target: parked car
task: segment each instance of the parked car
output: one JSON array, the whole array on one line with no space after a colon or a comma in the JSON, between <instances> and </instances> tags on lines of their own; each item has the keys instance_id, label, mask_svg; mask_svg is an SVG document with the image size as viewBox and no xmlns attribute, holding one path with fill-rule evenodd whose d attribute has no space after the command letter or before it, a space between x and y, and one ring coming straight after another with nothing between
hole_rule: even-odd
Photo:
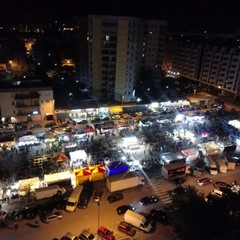
<instances>
[{"instance_id":1,"label":"parked car","mask_svg":"<svg viewBox=\"0 0 240 240\"><path fill-rule=\"evenodd\" d=\"M135 211L135 207L131 205L122 205L120 206L116 209L116 210L119 215L120 215L124 214L127 210L130 210Z\"/></svg>"},{"instance_id":2,"label":"parked car","mask_svg":"<svg viewBox=\"0 0 240 240\"><path fill-rule=\"evenodd\" d=\"M213 186L218 189L223 188L227 188L231 189L233 187L231 185L224 182L218 181L214 183L213 182Z\"/></svg>"},{"instance_id":3,"label":"parked car","mask_svg":"<svg viewBox=\"0 0 240 240\"><path fill-rule=\"evenodd\" d=\"M42 221L45 223L48 223L53 221L62 219L62 214L58 212L53 212L55 213L49 213L42 217Z\"/></svg>"},{"instance_id":4,"label":"parked car","mask_svg":"<svg viewBox=\"0 0 240 240\"><path fill-rule=\"evenodd\" d=\"M150 211L150 215L153 220L166 225L168 224L168 216L167 212L163 209L159 210L153 209Z\"/></svg>"},{"instance_id":5,"label":"parked car","mask_svg":"<svg viewBox=\"0 0 240 240\"><path fill-rule=\"evenodd\" d=\"M130 236L134 236L136 233L136 229L130 224L124 221L121 221L118 226L118 230L125 233Z\"/></svg>"},{"instance_id":6,"label":"parked car","mask_svg":"<svg viewBox=\"0 0 240 240\"><path fill-rule=\"evenodd\" d=\"M55 206L54 207L54 202L50 201L49 201L45 203L44 204L39 206L39 215L42 216L46 215L46 214L50 213L54 210Z\"/></svg>"},{"instance_id":7,"label":"parked car","mask_svg":"<svg viewBox=\"0 0 240 240\"><path fill-rule=\"evenodd\" d=\"M240 157L238 156L233 156L232 158L234 162L235 162L237 166L240 166Z\"/></svg>"},{"instance_id":8,"label":"parked car","mask_svg":"<svg viewBox=\"0 0 240 240\"><path fill-rule=\"evenodd\" d=\"M214 181L212 179L205 177L206 178L201 178L196 181L199 186L204 186L208 184L210 184Z\"/></svg>"},{"instance_id":9,"label":"parked car","mask_svg":"<svg viewBox=\"0 0 240 240\"><path fill-rule=\"evenodd\" d=\"M187 189L181 186L179 186L174 189L170 191L169 190L169 194L172 198L176 197L181 196L186 193L187 193Z\"/></svg>"},{"instance_id":10,"label":"parked car","mask_svg":"<svg viewBox=\"0 0 240 240\"><path fill-rule=\"evenodd\" d=\"M184 183L185 181L185 179L180 177L178 177L173 180L173 181L176 185L180 185Z\"/></svg>"},{"instance_id":11,"label":"parked car","mask_svg":"<svg viewBox=\"0 0 240 240\"><path fill-rule=\"evenodd\" d=\"M94 193L93 200L97 202L99 202L101 199L103 192L101 191L95 191Z\"/></svg>"},{"instance_id":12,"label":"parked car","mask_svg":"<svg viewBox=\"0 0 240 240\"><path fill-rule=\"evenodd\" d=\"M143 206L144 206L156 203L160 200L159 199L157 196L153 195L152 196L148 196L141 198L139 204Z\"/></svg>"},{"instance_id":13,"label":"parked car","mask_svg":"<svg viewBox=\"0 0 240 240\"><path fill-rule=\"evenodd\" d=\"M80 240L97 240L98 239L94 234L87 230L85 228L81 233L79 237Z\"/></svg>"},{"instance_id":14,"label":"parked car","mask_svg":"<svg viewBox=\"0 0 240 240\"><path fill-rule=\"evenodd\" d=\"M14 221L22 221L24 218L24 213L25 209L23 208L19 209L17 209L7 213L7 219Z\"/></svg>"},{"instance_id":15,"label":"parked car","mask_svg":"<svg viewBox=\"0 0 240 240\"><path fill-rule=\"evenodd\" d=\"M24 219L33 219L38 215L39 211L38 207L36 206L31 206L27 207L24 209L23 216Z\"/></svg>"},{"instance_id":16,"label":"parked car","mask_svg":"<svg viewBox=\"0 0 240 240\"><path fill-rule=\"evenodd\" d=\"M5 219L7 216L7 212L3 210L0 210L0 219L1 221L5 220Z\"/></svg>"},{"instance_id":17,"label":"parked car","mask_svg":"<svg viewBox=\"0 0 240 240\"><path fill-rule=\"evenodd\" d=\"M79 240L79 238L70 232L68 232L60 239L63 240Z\"/></svg>"},{"instance_id":18,"label":"parked car","mask_svg":"<svg viewBox=\"0 0 240 240\"><path fill-rule=\"evenodd\" d=\"M109 203L113 203L117 201L122 200L124 197L122 193L117 192L115 193L114 193L108 196L107 200Z\"/></svg>"},{"instance_id":19,"label":"parked car","mask_svg":"<svg viewBox=\"0 0 240 240\"><path fill-rule=\"evenodd\" d=\"M64 210L66 207L66 206L68 199L67 197L60 196L54 200L54 205L56 209L60 210Z\"/></svg>"},{"instance_id":20,"label":"parked car","mask_svg":"<svg viewBox=\"0 0 240 240\"><path fill-rule=\"evenodd\" d=\"M103 226L101 226L98 230L97 232L99 236L100 236L106 240L115 240L115 238L113 234L113 231L111 231L105 227Z\"/></svg>"}]
</instances>

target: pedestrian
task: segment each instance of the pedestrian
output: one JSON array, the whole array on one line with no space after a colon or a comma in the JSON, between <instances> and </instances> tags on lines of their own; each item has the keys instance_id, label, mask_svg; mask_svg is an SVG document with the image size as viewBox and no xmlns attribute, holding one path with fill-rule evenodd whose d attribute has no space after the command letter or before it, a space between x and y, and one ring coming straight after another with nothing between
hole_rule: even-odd
<instances>
[{"instance_id":1,"label":"pedestrian","mask_svg":"<svg viewBox=\"0 0 240 240\"><path fill-rule=\"evenodd\" d=\"M17 230L18 230L18 224L16 222L14 225L14 229Z\"/></svg>"}]
</instances>

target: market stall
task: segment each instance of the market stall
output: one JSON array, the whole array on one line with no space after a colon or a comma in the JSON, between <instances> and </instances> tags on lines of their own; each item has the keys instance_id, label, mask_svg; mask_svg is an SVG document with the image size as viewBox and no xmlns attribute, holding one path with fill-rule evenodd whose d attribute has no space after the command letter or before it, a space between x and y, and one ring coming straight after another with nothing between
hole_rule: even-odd
<instances>
[{"instance_id":1,"label":"market stall","mask_svg":"<svg viewBox=\"0 0 240 240\"><path fill-rule=\"evenodd\" d=\"M76 179L76 184L81 184L87 180L94 181L100 180L106 178L106 168L102 165L93 165L95 166L91 166L80 169L75 169L74 171Z\"/></svg>"},{"instance_id":2,"label":"market stall","mask_svg":"<svg viewBox=\"0 0 240 240\"><path fill-rule=\"evenodd\" d=\"M70 166L74 169L78 169L82 167L86 162L87 164L87 155L85 151L83 150L76 150L78 151L74 151L69 153L70 157Z\"/></svg>"}]
</instances>

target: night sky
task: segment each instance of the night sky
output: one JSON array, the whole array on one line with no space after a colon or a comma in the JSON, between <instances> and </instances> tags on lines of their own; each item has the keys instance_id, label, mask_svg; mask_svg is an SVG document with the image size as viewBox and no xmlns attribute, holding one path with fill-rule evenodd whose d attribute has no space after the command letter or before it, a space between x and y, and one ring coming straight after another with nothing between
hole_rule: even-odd
<instances>
[{"instance_id":1,"label":"night sky","mask_svg":"<svg viewBox=\"0 0 240 240\"><path fill-rule=\"evenodd\" d=\"M167 20L173 24L177 24L181 23L188 24L195 24L206 25L210 24L225 25L240 25L240 0L154 0L30 0L1 0L0 11L0 23L10 22L11 23L39 23L53 19L57 19L67 17L91 14L114 15L132 16L153 19Z\"/></svg>"}]
</instances>

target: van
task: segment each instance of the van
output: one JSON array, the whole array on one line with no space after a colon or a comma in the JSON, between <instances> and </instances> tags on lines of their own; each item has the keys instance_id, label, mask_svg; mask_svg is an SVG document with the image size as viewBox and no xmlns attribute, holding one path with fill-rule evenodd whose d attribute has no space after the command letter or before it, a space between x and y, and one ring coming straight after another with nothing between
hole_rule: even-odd
<instances>
[{"instance_id":1,"label":"van","mask_svg":"<svg viewBox=\"0 0 240 240\"><path fill-rule=\"evenodd\" d=\"M146 217L139 213L137 213L131 210L127 210L124 215L124 221L143 231L146 232L150 232L152 230L152 226L150 222Z\"/></svg>"},{"instance_id":2,"label":"van","mask_svg":"<svg viewBox=\"0 0 240 240\"><path fill-rule=\"evenodd\" d=\"M87 229L83 230L79 237L80 240L97 240L97 237L93 234L87 230L85 230Z\"/></svg>"},{"instance_id":3,"label":"van","mask_svg":"<svg viewBox=\"0 0 240 240\"><path fill-rule=\"evenodd\" d=\"M75 211L79 201L80 195L83 189L83 185L77 185L73 191L72 192L69 198L68 199L66 206L66 211L69 212L73 212Z\"/></svg>"}]
</instances>

